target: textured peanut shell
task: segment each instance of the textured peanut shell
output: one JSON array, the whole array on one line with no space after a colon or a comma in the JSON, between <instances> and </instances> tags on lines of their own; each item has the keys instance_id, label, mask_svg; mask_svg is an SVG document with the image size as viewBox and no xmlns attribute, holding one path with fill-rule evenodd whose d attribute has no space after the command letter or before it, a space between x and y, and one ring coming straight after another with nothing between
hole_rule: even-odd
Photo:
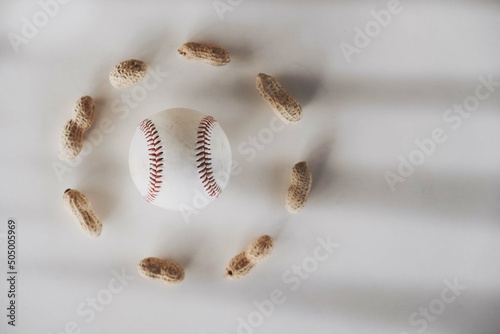
<instances>
[{"instance_id":1,"label":"textured peanut shell","mask_svg":"<svg viewBox=\"0 0 500 334\"><path fill-rule=\"evenodd\" d=\"M273 249L274 245L274 241L270 236L264 235L253 241L244 251L233 257L226 268L224 276L229 279L238 279L248 274L253 267L264 259L269 256Z\"/></svg>"},{"instance_id":2,"label":"textured peanut shell","mask_svg":"<svg viewBox=\"0 0 500 334\"><path fill-rule=\"evenodd\" d=\"M165 260L153 257L148 258L144 259L139 263L138 270L140 274L144 277L162 281L162 282L170 284L174 284L182 282L184 278L185 274L184 270L181 265L171 260Z\"/></svg>"},{"instance_id":3,"label":"textured peanut shell","mask_svg":"<svg viewBox=\"0 0 500 334\"><path fill-rule=\"evenodd\" d=\"M232 258L225 271L224 277L231 279L237 279L247 275L249 271L253 268L255 264L248 258L245 251L243 251L237 255L233 258Z\"/></svg>"},{"instance_id":4,"label":"textured peanut shell","mask_svg":"<svg viewBox=\"0 0 500 334\"><path fill-rule=\"evenodd\" d=\"M102 224L98 218L94 213L91 207L91 205L88 199L85 195L78 191L73 189L67 189L64 193L63 198L65 205L68 210L75 218L78 222L80 227L85 234L90 237L95 238L101 234L102 230Z\"/></svg>"},{"instance_id":5,"label":"textured peanut shell","mask_svg":"<svg viewBox=\"0 0 500 334\"><path fill-rule=\"evenodd\" d=\"M140 60L130 59L121 62L113 69L109 75L109 80L112 86L119 89L131 86L141 81L145 76L147 72L148 67L146 63Z\"/></svg>"},{"instance_id":6,"label":"textured peanut shell","mask_svg":"<svg viewBox=\"0 0 500 334\"><path fill-rule=\"evenodd\" d=\"M63 160L70 160L75 158L80 152L83 146L83 130L78 124L75 120L69 120L66 124L63 130L60 142L59 157Z\"/></svg>"},{"instance_id":7,"label":"textured peanut shell","mask_svg":"<svg viewBox=\"0 0 500 334\"><path fill-rule=\"evenodd\" d=\"M269 75L261 73L257 75L256 84L257 90L264 99L272 108L280 119L287 124L298 122L301 118L302 114L302 109L298 101L287 92L283 88L276 79Z\"/></svg>"},{"instance_id":8,"label":"textured peanut shell","mask_svg":"<svg viewBox=\"0 0 500 334\"><path fill-rule=\"evenodd\" d=\"M83 135L91 126L94 120L95 106L94 100L89 96L83 96L77 100L74 108L73 119L67 122L65 126L61 137L60 144L59 157L63 160L70 160L75 158L81 151L83 144Z\"/></svg>"},{"instance_id":9,"label":"textured peanut shell","mask_svg":"<svg viewBox=\"0 0 500 334\"><path fill-rule=\"evenodd\" d=\"M257 263L263 260L270 255L272 251L274 246L274 242L272 238L268 235L264 235L255 240L247 247L246 251L246 255L253 263Z\"/></svg>"},{"instance_id":10,"label":"textured peanut shell","mask_svg":"<svg viewBox=\"0 0 500 334\"><path fill-rule=\"evenodd\" d=\"M291 184L288 190L286 201L286 209L291 213L298 213L305 205L312 186L312 174L310 169L307 163L305 161L297 163L292 169L291 176Z\"/></svg>"},{"instance_id":11,"label":"textured peanut shell","mask_svg":"<svg viewBox=\"0 0 500 334\"><path fill-rule=\"evenodd\" d=\"M230 62L230 56L228 52L224 49L220 47L209 44L205 44L189 42L182 45L178 50L179 54L188 60L192 60L201 62L209 64L215 66L221 66L225 65Z\"/></svg>"},{"instance_id":12,"label":"textured peanut shell","mask_svg":"<svg viewBox=\"0 0 500 334\"><path fill-rule=\"evenodd\" d=\"M74 114L73 118L77 124L84 132L90 128L92 124L94 119L95 105L94 100L89 96L84 96L77 100L74 110Z\"/></svg>"}]
</instances>

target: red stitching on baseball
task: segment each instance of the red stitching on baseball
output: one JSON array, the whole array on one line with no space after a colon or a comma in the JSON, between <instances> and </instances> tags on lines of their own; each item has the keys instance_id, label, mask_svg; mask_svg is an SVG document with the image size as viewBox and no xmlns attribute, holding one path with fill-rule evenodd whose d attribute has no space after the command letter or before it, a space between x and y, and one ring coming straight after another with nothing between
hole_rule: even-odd
<instances>
[{"instance_id":1,"label":"red stitching on baseball","mask_svg":"<svg viewBox=\"0 0 500 334\"><path fill-rule=\"evenodd\" d=\"M212 116L207 116L202 119L198 128L196 147L197 166L200 176L200 178L205 189L210 197L218 197L222 191L220 187L216 182L212 167L212 161L210 143L211 132L217 122Z\"/></svg>"},{"instance_id":2,"label":"red stitching on baseball","mask_svg":"<svg viewBox=\"0 0 500 334\"><path fill-rule=\"evenodd\" d=\"M149 202L153 202L156 198L160 190L162 184L163 160L163 152L159 135L152 121L147 119L141 123L140 128L144 135L146 139L148 147L150 167L150 172L148 193L144 198Z\"/></svg>"}]
</instances>

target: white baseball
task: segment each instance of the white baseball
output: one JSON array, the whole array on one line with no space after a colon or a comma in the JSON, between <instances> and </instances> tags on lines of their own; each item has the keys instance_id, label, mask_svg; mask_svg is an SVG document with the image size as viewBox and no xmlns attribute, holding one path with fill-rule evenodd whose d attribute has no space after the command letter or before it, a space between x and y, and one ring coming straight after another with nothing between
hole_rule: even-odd
<instances>
[{"instance_id":1,"label":"white baseball","mask_svg":"<svg viewBox=\"0 0 500 334\"><path fill-rule=\"evenodd\" d=\"M219 196L228 182L231 169L231 151L228 139L218 122L212 117L190 109L176 108L162 111L145 120L138 126L131 143L129 154L129 166L132 179L142 196L149 202L163 208L171 210L182 210L188 208L200 208Z\"/></svg>"}]
</instances>

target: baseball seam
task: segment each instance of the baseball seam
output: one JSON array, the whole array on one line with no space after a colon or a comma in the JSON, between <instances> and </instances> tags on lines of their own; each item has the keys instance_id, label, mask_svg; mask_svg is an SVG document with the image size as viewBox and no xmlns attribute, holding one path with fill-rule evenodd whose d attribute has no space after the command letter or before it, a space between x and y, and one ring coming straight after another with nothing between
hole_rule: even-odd
<instances>
[{"instance_id":1,"label":"baseball seam","mask_svg":"<svg viewBox=\"0 0 500 334\"><path fill-rule=\"evenodd\" d=\"M159 134L153 122L148 119L146 119L141 123L140 128L144 135L147 142L149 159L149 169L150 173L149 178L148 193L144 197L148 202L152 202L156 199L162 185L163 161L163 151Z\"/></svg>"},{"instance_id":2,"label":"baseball seam","mask_svg":"<svg viewBox=\"0 0 500 334\"><path fill-rule=\"evenodd\" d=\"M207 116L202 119L198 128L197 137L196 148L197 166L200 178L201 181L207 193L211 197L218 197L222 191L220 186L216 182L212 166L211 148L210 145L212 131L217 121L212 116Z\"/></svg>"}]
</instances>

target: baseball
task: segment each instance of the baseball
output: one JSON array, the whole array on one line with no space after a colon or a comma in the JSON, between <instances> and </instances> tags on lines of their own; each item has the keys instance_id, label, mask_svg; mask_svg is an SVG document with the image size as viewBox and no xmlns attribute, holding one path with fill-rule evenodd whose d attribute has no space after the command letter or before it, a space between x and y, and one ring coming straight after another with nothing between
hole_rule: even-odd
<instances>
[{"instance_id":1,"label":"baseball","mask_svg":"<svg viewBox=\"0 0 500 334\"><path fill-rule=\"evenodd\" d=\"M160 207L171 210L181 210L194 207L199 208L206 205L221 194L228 182L231 170L231 151L228 139L218 122L212 117L190 109L180 108L163 110L142 121L136 130L130 146L129 157L129 166L132 180L142 196L147 201Z\"/></svg>"}]
</instances>

